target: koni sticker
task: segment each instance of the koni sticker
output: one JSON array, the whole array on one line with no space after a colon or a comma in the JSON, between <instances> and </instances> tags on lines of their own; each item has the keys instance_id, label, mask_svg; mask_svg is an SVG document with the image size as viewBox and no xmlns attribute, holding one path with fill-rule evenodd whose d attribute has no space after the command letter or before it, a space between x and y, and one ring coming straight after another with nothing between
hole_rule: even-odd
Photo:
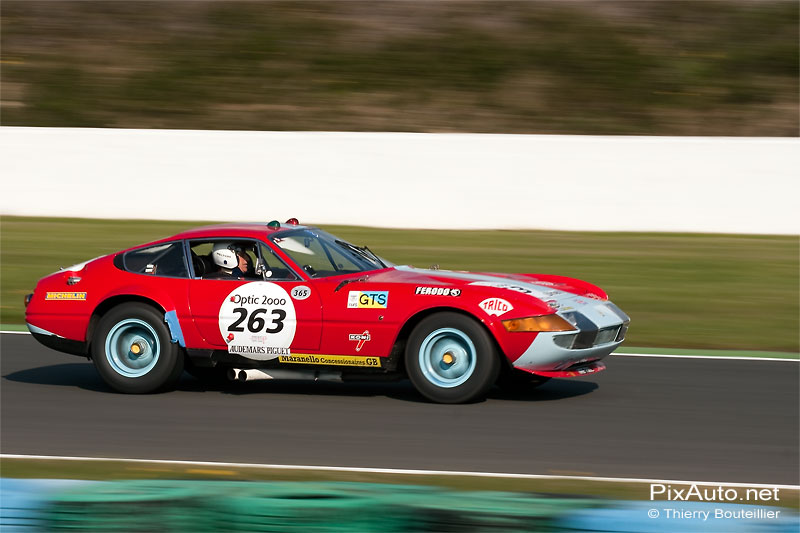
<instances>
[{"instance_id":1,"label":"koni sticker","mask_svg":"<svg viewBox=\"0 0 800 533\"><path fill-rule=\"evenodd\" d=\"M478 304L480 308L490 315L499 316L504 314L509 311L513 310L513 306L506 300L499 298L488 298Z\"/></svg>"},{"instance_id":2,"label":"koni sticker","mask_svg":"<svg viewBox=\"0 0 800 533\"><path fill-rule=\"evenodd\" d=\"M366 330L362 333L358 334L349 334L349 341L355 341L359 344L356 345L356 352L360 352L366 342L370 341L371 337L369 332L370 331Z\"/></svg>"},{"instance_id":3,"label":"koni sticker","mask_svg":"<svg viewBox=\"0 0 800 533\"><path fill-rule=\"evenodd\" d=\"M228 352L238 354L251 359L260 360L268 360L290 355L290 347L295 335L297 321L296 312L290 295L279 284L266 282L253 282L239 286L227 295L220 308L218 321L220 333L227 344Z\"/></svg>"},{"instance_id":4,"label":"koni sticker","mask_svg":"<svg viewBox=\"0 0 800 533\"><path fill-rule=\"evenodd\" d=\"M384 309L388 307L388 291L349 291L348 297L347 308L359 308L380 309Z\"/></svg>"},{"instance_id":5,"label":"koni sticker","mask_svg":"<svg viewBox=\"0 0 800 533\"><path fill-rule=\"evenodd\" d=\"M87 293L85 292L47 292L45 299L48 300L72 300L85 301Z\"/></svg>"},{"instance_id":6,"label":"koni sticker","mask_svg":"<svg viewBox=\"0 0 800 533\"><path fill-rule=\"evenodd\" d=\"M456 288L440 287L418 286L415 290L415 295L447 296L457 297L461 295L461 289Z\"/></svg>"}]
</instances>

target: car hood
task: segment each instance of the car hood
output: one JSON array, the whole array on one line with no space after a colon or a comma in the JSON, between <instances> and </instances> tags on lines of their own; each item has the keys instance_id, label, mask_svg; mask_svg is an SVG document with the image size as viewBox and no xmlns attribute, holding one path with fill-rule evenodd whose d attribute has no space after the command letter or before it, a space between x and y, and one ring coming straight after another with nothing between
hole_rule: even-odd
<instances>
[{"instance_id":1,"label":"car hood","mask_svg":"<svg viewBox=\"0 0 800 533\"><path fill-rule=\"evenodd\" d=\"M482 288L495 294L499 290L503 292L505 297L527 300L532 298L556 310L570 302L579 306L588 302L582 300L607 300L607 294L599 288L581 280L560 276L537 274L512 274L420 269L407 266L396 266L370 276L368 281L378 283L399 283L423 285L433 285L475 289Z\"/></svg>"}]
</instances>

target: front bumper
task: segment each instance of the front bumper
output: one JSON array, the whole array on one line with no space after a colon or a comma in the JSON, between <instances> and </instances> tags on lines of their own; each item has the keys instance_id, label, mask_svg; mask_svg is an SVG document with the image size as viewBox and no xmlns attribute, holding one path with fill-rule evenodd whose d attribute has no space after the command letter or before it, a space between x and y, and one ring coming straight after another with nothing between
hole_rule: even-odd
<instances>
[{"instance_id":1,"label":"front bumper","mask_svg":"<svg viewBox=\"0 0 800 533\"><path fill-rule=\"evenodd\" d=\"M515 368L552 377L567 377L598 372L604 369L604 365L595 363L612 353L623 341L631 319L616 306L610 302L597 302L577 308L570 307L558 313L575 326L576 330L568 332L540 332L528 348L513 364Z\"/></svg>"}]
</instances>

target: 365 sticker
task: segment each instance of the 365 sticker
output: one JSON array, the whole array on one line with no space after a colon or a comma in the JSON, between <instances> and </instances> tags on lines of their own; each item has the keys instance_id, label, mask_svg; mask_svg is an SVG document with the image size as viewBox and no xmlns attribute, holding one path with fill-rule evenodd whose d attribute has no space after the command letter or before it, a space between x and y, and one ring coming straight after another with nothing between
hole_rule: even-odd
<instances>
[{"instance_id":1,"label":"365 sticker","mask_svg":"<svg viewBox=\"0 0 800 533\"><path fill-rule=\"evenodd\" d=\"M310 296L311 292L310 288L306 286L297 286L291 289L291 297L295 300L301 301L306 299Z\"/></svg>"},{"instance_id":2,"label":"365 sticker","mask_svg":"<svg viewBox=\"0 0 800 533\"><path fill-rule=\"evenodd\" d=\"M218 321L220 333L227 343L229 353L235 353L251 359L260 360L268 360L283 356L290 355L290 347L295 335L297 319L295 310L290 294L278 284L266 282L253 282L239 286L227 295L220 308Z\"/></svg>"},{"instance_id":3,"label":"365 sticker","mask_svg":"<svg viewBox=\"0 0 800 533\"><path fill-rule=\"evenodd\" d=\"M499 298L488 298L478 304L480 308L490 315L499 316L504 314L509 311L513 310L513 306L506 300Z\"/></svg>"},{"instance_id":4,"label":"365 sticker","mask_svg":"<svg viewBox=\"0 0 800 533\"><path fill-rule=\"evenodd\" d=\"M348 297L347 308L360 308L383 309L388 308L388 291L349 291Z\"/></svg>"}]
</instances>

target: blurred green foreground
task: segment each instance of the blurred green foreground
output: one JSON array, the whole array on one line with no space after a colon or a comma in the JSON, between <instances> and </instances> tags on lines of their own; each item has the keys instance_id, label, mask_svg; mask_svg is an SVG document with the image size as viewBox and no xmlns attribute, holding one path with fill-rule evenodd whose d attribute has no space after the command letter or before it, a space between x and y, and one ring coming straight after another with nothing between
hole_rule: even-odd
<instances>
[{"instance_id":1,"label":"blurred green foreground","mask_svg":"<svg viewBox=\"0 0 800 533\"><path fill-rule=\"evenodd\" d=\"M560 274L587 280L605 289L613 300L633 318L626 345L631 346L749 350L798 352L800 240L795 236L559 232L551 231L453 231L409 230L324 226L327 230L357 244L368 244L373 251L396 263L425 267L438 263L442 269ZM0 217L2 240L0 251L1 324L24 323L23 296L33 290L38 279L54 271L88 259L161 238L204 223L198 222L136 221L10 217Z\"/></svg>"}]
</instances>

